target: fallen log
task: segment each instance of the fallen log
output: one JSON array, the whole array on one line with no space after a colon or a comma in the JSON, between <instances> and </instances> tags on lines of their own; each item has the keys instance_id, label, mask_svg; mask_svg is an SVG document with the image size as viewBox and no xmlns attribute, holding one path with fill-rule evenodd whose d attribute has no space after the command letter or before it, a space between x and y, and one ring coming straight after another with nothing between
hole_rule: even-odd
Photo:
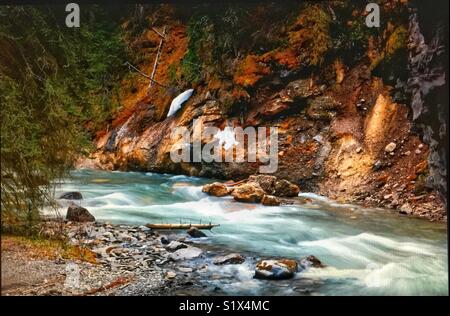
<instances>
[{"instance_id":1,"label":"fallen log","mask_svg":"<svg viewBox=\"0 0 450 316\"><path fill-rule=\"evenodd\" d=\"M145 226L152 229L188 229L194 227L198 229L204 229L211 230L212 228L220 226L219 224L146 224Z\"/></svg>"}]
</instances>

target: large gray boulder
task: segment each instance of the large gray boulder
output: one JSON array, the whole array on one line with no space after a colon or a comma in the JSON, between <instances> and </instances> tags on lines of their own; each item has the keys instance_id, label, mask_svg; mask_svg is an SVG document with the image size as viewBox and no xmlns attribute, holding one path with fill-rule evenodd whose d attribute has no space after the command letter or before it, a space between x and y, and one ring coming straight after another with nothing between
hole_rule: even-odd
<instances>
[{"instance_id":1,"label":"large gray boulder","mask_svg":"<svg viewBox=\"0 0 450 316\"><path fill-rule=\"evenodd\" d=\"M250 203L260 203L265 193L258 183L254 182L250 182L250 183L243 184L235 188L234 189L231 194L236 201Z\"/></svg>"},{"instance_id":2,"label":"large gray boulder","mask_svg":"<svg viewBox=\"0 0 450 316\"><path fill-rule=\"evenodd\" d=\"M73 203L68 207L66 218L68 221L79 222L94 222L95 218L87 209Z\"/></svg>"}]
</instances>

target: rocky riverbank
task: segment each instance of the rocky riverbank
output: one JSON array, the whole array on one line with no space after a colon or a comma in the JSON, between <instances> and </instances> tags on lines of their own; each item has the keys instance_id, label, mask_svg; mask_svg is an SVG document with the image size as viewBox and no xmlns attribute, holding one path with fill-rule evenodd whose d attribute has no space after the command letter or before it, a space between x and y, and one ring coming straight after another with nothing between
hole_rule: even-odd
<instances>
[{"instance_id":1,"label":"rocky riverbank","mask_svg":"<svg viewBox=\"0 0 450 316\"><path fill-rule=\"evenodd\" d=\"M79 260L65 259L60 252L51 260L45 257L29 258L26 253L21 253L13 247L9 247L10 251L2 249L2 295L9 295L147 295L156 295L171 294L175 288L183 285L182 265L176 263L168 258L169 250L165 248L158 234L145 227L137 227L87 222L86 223L47 221L42 226L42 235L46 238L63 238L68 245L80 247L89 252L94 259L86 263L86 257L80 257Z\"/></svg>"},{"instance_id":2,"label":"rocky riverbank","mask_svg":"<svg viewBox=\"0 0 450 316\"><path fill-rule=\"evenodd\" d=\"M223 197L229 195L233 196L234 200L247 203L260 203L266 206L276 206L284 204L293 204L302 203L297 199L295 199L300 191L300 187L286 180L267 175L259 175L255 176L251 176L247 179L238 182L228 181L223 183L219 182L215 182L203 186L202 191L212 196ZM435 199L434 195L409 196L410 201L399 195L404 191L404 187L398 185L398 183L392 186L393 191L388 191L391 186L387 184L380 188L380 192L386 192L382 199L377 199L367 193L364 200L356 200L364 205L380 205L387 208L396 209L400 214L422 218L426 218L432 221L446 221L446 215L443 215L441 206Z\"/></svg>"},{"instance_id":3,"label":"rocky riverbank","mask_svg":"<svg viewBox=\"0 0 450 316\"><path fill-rule=\"evenodd\" d=\"M160 233L143 226L115 225L109 223L89 222L78 222L50 220L42 223L41 236L50 239L58 237L64 239L68 247L76 247L83 250L82 255L75 259L66 256L64 251L60 250L50 257L43 255L33 256L16 240L8 237L2 238L2 295L170 295L223 294L220 287L209 285L204 281L212 276L217 280L231 277L225 273L222 277L216 269L228 265L238 265L248 261L255 267L255 278L261 279L280 280L290 279L297 273L312 266L321 267L321 262L313 256L297 260L282 258L259 258L233 253L226 253L222 250L201 242L207 240L207 235L202 236L195 229L187 232L179 231L172 231L168 233ZM215 266L214 272L209 271L211 266Z\"/></svg>"}]
</instances>

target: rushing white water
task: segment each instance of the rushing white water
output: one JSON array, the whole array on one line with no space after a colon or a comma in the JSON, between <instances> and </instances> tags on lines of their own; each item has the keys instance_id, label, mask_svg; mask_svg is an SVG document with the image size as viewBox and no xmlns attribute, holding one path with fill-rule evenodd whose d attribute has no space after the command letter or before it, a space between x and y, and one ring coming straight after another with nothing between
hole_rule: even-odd
<instances>
[{"instance_id":1,"label":"rushing white water","mask_svg":"<svg viewBox=\"0 0 450 316\"><path fill-rule=\"evenodd\" d=\"M80 204L89 209L98 220L117 223L140 224L155 222L173 223L184 222L212 222L222 225L208 233L208 239L201 241L229 250L259 257L280 257L299 258L312 254L318 257L328 267L320 269L313 269L300 273L289 283L283 283L284 289L280 292L271 285L275 284L253 279L253 265L249 262L239 265L210 267L218 273L229 276L229 281L220 285L227 291L238 294L290 294L297 287L304 287L306 282L312 282L316 285L314 294L337 295L448 295L447 242L446 226L417 219L404 217L383 209L367 209L352 205L340 204L312 194L301 194L300 199L305 197L312 198L313 202L298 206L265 207L261 205L238 203L229 198L210 197L201 192L202 185L212 180L191 177L129 172L103 172L82 170L73 173L73 177L58 188L57 195L65 191L80 191L84 197Z\"/></svg>"}]
</instances>

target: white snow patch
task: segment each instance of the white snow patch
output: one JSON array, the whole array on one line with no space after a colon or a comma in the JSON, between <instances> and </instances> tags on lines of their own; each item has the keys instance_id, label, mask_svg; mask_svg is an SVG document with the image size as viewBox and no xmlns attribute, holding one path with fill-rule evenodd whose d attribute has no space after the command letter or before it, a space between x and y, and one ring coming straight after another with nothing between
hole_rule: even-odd
<instances>
[{"instance_id":1,"label":"white snow patch","mask_svg":"<svg viewBox=\"0 0 450 316\"><path fill-rule=\"evenodd\" d=\"M182 104L190 98L194 90L195 89L189 89L180 94L172 100L171 104L167 117L169 117L176 113L181 107Z\"/></svg>"}]
</instances>

